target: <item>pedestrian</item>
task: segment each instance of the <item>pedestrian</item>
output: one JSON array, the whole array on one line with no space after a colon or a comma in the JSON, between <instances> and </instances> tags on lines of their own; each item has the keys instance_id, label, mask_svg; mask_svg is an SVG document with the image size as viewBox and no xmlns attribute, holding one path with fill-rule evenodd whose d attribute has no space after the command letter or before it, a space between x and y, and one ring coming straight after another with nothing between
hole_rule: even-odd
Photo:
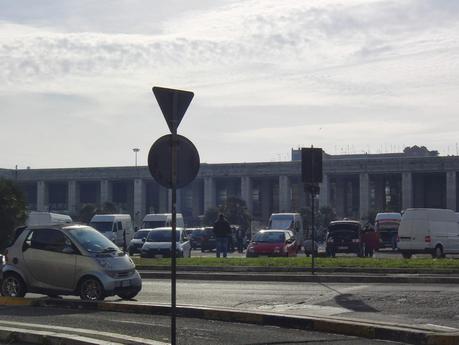
<instances>
[{"instance_id":1,"label":"pedestrian","mask_svg":"<svg viewBox=\"0 0 459 345\"><path fill-rule=\"evenodd\" d=\"M216 239L216 257L219 258L221 254L226 259L228 250L228 240L231 235L231 228L229 222L225 218L223 214L220 214L218 220L214 223L213 227L213 231Z\"/></svg>"},{"instance_id":2,"label":"pedestrian","mask_svg":"<svg viewBox=\"0 0 459 345\"><path fill-rule=\"evenodd\" d=\"M245 234L245 230L241 227L239 227L236 232L237 245L238 251L239 253L243 253L244 247Z\"/></svg>"},{"instance_id":3,"label":"pedestrian","mask_svg":"<svg viewBox=\"0 0 459 345\"><path fill-rule=\"evenodd\" d=\"M362 238L363 236L362 241L364 245L364 256L367 257L373 257L374 253L378 248L379 250L379 237L378 233L374 230L374 228L369 225L367 225L364 232Z\"/></svg>"}]
</instances>

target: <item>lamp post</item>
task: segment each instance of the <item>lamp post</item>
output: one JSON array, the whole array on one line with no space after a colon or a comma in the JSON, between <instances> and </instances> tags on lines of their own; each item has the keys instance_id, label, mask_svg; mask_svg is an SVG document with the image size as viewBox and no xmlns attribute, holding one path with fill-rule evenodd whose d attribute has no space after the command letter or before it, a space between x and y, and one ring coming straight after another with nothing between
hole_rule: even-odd
<instances>
[{"instance_id":1,"label":"lamp post","mask_svg":"<svg viewBox=\"0 0 459 345\"><path fill-rule=\"evenodd\" d=\"M141 150L138 148L134 148L132 149L135 154L135 167L137 167L137 153Z\"/></svg>"}]
</instances>

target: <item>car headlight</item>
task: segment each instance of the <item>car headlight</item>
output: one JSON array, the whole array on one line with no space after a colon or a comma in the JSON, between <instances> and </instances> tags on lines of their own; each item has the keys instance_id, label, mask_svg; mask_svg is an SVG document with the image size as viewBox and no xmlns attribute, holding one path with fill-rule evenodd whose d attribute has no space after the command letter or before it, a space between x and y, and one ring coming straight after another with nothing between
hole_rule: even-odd
<instances>
[{"instance_id":1,"label":"car headlight","mask_svg":"<svg viewBox=\"0 0 459 345\"><path fill-rule=\"evenodd\" d=\"M275 247L274 249L274 253L280 253L281 249L280 247Z\"/></svg>"},{"instance_id":2,"label":"car headlight","mask_svg":"<svg viewBox=\"0 0 459 345\"><path fill-rule=\"evenodd\" d=\"M102 258L96 258L96 260L101 267L105 269L109 269L111 268L111 264L109 260Z\"/></svg>"}]
</instances>

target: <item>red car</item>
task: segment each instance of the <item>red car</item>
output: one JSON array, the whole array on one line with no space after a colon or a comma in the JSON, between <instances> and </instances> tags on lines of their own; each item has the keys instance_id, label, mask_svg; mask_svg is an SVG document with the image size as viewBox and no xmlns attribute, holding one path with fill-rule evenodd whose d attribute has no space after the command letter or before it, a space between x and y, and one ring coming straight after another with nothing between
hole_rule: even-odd
<instances>
[{"instance_id":1,"label":"red car","mask_svg":"<svg viewBox=\"0 0 459 345\"><path fill-rule=\"evenodd\" d=\"M261 230L256 234L247 248L246 257L267 256L296 256L297 252L297 244L292 231L288 230Z\"/></svg>"}]
</instances>

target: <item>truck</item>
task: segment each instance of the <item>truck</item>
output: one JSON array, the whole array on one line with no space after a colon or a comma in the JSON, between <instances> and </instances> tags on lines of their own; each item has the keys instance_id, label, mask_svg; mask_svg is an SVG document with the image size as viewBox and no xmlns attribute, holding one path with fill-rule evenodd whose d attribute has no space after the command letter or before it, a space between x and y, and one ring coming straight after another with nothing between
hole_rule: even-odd
<instances>
[{"instance_id":1,"label":"truck","mask_svg":"<svg viewBox=\"0 0 459 345\"><path fill-rule=\"evenodd\" d=\"M97 230L114 243L121 248L126 249L129 243L134 235L134 230L130 214L95 214L92 218L89 224L91 226Z\"/></svg>"},{"instance_id":2,"label":"truck","mask_svg":"<svg viewBox=\"0 0 459 345\"><path fill-rule=\"evenodd\" d=\"M293 231L297 244L299 251L305 239L304 228L303 223L303 219L300 213L273 213L270 217L268 224L268 229L276 229L289 230Z\"/></svg>"},{"instance_id":3,"label":"truck","mask_svg":"<svg viewBox=\"0 0 459 345\"><path fill-rule=\"evenodd\" d=\"M26 222L26 226L32 226L49 225L53 224L72 223L73 221L71 217L67 215L55 213L47 212L43 212L31 211L28 215Z\"/></svg>"},{"instance_id":4,"label":"truck","mask_svg":"<svg viewBox=\"0 0 459 345\"><path fill-rule=\"evenodd\" d=\"M375 231L379 234L380 242L380 248L392 248L392 250L397 250L397 243L398 229L400 224L401 218L401 214L396 212L382 212L377 214L375 218Z\"/></svg>"}]
</instances>

